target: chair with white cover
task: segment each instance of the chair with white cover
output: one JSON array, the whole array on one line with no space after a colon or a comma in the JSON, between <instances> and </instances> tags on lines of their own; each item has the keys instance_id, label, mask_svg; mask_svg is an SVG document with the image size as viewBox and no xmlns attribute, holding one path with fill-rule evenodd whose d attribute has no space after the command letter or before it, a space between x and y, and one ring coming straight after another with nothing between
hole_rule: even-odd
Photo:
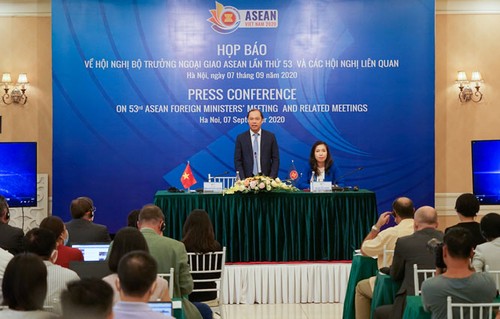
<instances>
[{"instance_id":1,"label":"chair with white cover","mask_svg":"<svg viewBox=\"0 0 500 319\"><path fill-rule=\"evenodd\" d=\"M224 189L229 188L233 186L236 180L236 176L213 176L210 174L208 174L208 182L218 182L222 183L223 190Z\"/></svg>"},{"instance_id":2,"label":"chair with white cover","mask_svg":"<svg viewBox=\"0 0 500 319\"><path fill-rule=\"evenodd\" d=\"M415 296L417 296L421 294L420 283L424 281L429 278L433 277L437 274L435 269L418 269L417 264L413 264L414 276L414 284ZM418 280L421 278L420 274L422 274L422 276L423 280Z\"/></svg>"},{"instance_id":3,"label":"chair with white cover","mask_svg":"<svg viewBox=\"0 0 500 319\"><path fill-rule=\"evenodd\" d=\"M226 247L223 247L221 251L205 253L198 253L188 252L188 262L190 266L190 273L192 274L195 287L192 292L217 292L218 298L218 302L216 306L209 305L213 308L216 308L214 312L223 318L222 304L223 302L223 289L224 271L226 255ZM197 284L206 283L212 283L216 283L214 288L196 288Z\"/></svg>"},{"instance_id":4,"label":"chair with white cover","mask_svg":"<svg viewBox=\"0 0 500 319\"><path fill-rule=\"evenodd\" d=\"M170 298L173 298L174 288L174 283L175 279L174 274L174 268L170 268L170 273L158 273L158 276L168 281L169 285L168 286Z\"/></svg>"},{"instance_id":5,"label":"chair with white cover","mask_svg":"<svg viewBox=\"0 0 500 319\"><path fill-rule=\"evenodd\" d=\"M500 303L453 303L451 298L449 295L447 298L447 319L465 319L488 318L494 318L496 310L500 307ZM453 315L453 311L456 309L455 314L458 314L458 317Z\"/></svg>"},{"instance_id":6,"label":"chair with white cover","mask_svg":"<svg viewBox=\"0 0 500 319\"><path fill-rule=\"evenodd\" d=\"M394 254L394 249L390 250L391 249L387 249L387 245L384 245L383 252L383 256L382 267L389 267L392 265L387 261L389 261L389 257L391 257L391 261Z\"/></svg>"}]
</instances>

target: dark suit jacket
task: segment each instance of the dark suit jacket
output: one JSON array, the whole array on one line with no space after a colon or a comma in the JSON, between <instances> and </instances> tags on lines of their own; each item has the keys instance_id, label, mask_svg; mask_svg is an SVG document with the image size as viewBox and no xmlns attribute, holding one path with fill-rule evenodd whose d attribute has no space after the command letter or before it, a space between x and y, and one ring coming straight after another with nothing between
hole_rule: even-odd
<instances>
[{"instance_id":1,"label":"dark suit jacket","mask_svg":"<svg viewBox=\"0 0 500 319\"><path fill-rule=\"evenodd\" d=\"M71 221L65 224L67 229L69 233L69 241L72 243L85 243L106 242L110 242L111 240L107 227L103 225L97 224L87 220L81 219L72 219Z\"/></svg>"},{"instance_id":2,"label":"dark suit jacket","mask_svg":"<svg viewBox=\"0 0 500 319\"><path fill-rule=\"evenodd\" d=\"M261 173L272 178L276 178L278 176L279 166L279 148L274 134L268 131L262 129L260 148ZM245 132L237 136L235 147L234 160L235 168L239 173L242 179L253 176L253 154L251 137L249 131L245 131Z\"/></svg>"},{"instance_id":3,"label":"dark suit jacket","mask_svg":"<svg viewBox=\"0 0 500 319\"><path fill-rule=\"evenodd\" d=\"M8 251L14 255L18 253L23 251L22 240L24 236L24 231L20 228L14 227L8 224L0 223L0 247Z\"/></svg>"},{"instance_id":4,"label":"dark suit jacket","mask_svg":"<svg viewBox=\"0 0 500 319\"><path fill-rule=\"evenodd\" d=\"M393 318L401 318L403 314L407 295L415 295L413 268L414 263L420 269L435 269L435 254L427 249L427 242L434 237L442 242L443 236L442 232L432 228L426 228L416 232L411 235L402 237L397 240L395 248L393 261L390 270L391 277L396 281L402 281L401 287L396 295L393 311Z\"/></svg>"},{"instance_id":5,"label":"dark suit jacket","mask_svg":"<svg viewBox=\"0 0 500 319\"><path fill-rule=\"evenodd\" d=\"M474 221L470 222L461 222L456 224L445 229L445 234L451 229L453 228L460 227L467 229L472 233L474 244L474 248L478 245L479 245L486 242L485 238L482 236L480 228L480 224L477 222Z\"/></svg>"}]
</instances>

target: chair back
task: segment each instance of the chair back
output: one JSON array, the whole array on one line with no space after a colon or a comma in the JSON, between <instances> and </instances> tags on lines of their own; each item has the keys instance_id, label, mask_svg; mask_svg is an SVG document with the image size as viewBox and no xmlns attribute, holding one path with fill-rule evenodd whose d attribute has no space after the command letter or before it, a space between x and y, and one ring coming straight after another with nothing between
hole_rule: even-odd
<instances>
[{"instance_id":1,"label":"chair back","mask_svg":"<svg viewBox=\"0 0 500 319\"><path fill-rule=\"evenodd\" d=\"M174 283L175 279L174 272L174 268L170 268L170 273L158 273L158 276L168 281L169 285L168 284L170 298L173 298L174 290Z\"/></svg>"},{"instance_id":2,"label":"chair back","mask_svg":"<svg viewBox=\"0 0 500 319\"><path fill-rule=\"evenodd\" d=\"M500 303L453 303L452 299L449 295L447 298L447 319L462 319L493 318L495 314L494 310L498 309L500 307ZM455 311L455 316L453 315Z\"/></svg>"},{"instance_id":3,"label":"chair back","mask_svg":"<svg viewBox=\"0 0 500 319\"><path fill-rule=\"evenodd\" d=\"M226 255L226 247L223 247L221 251L205 253L198 253L188 252L188 261L190 268L190 272L193 276L193 280L195 287L192 292L217 292L219 301L217 307L219 310L218 314L223 317L221 306L223 298L224 271ZM210 282L215 282L215 288L196 288L196 283L207 283ZM206 276L195 276L199 274L203 274Z\"/></svg>"},{"instance_id":4,"label":"chair back","mask_svg":"<svg viewBox=\"0 0 500 319\"><path fill-rule=\"evenodd\" d=\"M429 278L433 277L437 274L435 269L418 269L417 264L413 264L414 276L414 284L415 296L417 296L421 294L420 283L424 281ZM422 278L422 280L419 279Z\"/></svg>"},{"instance_id":5,"label":"chair back","mask_svg":"<svg viewBox=\"0 0 500 319\"><path fill-rule=\"evenodd\" d=\"M223 189L229 188L233 186L235 186L234 185L236 178L235 176L211 176L211 174L208 174L208 182L218 182L222 183L222 184Z\"/></svg>"},{"instance_id":6,"label":"chair back","mask_svg":"<svg viewBox=\"0 0 500 319\"><path fill-rule=\"evenodd\" d=\"M389 257L391 257L391 261L394 254L394 249L390 250L391 249L387 249L387 245L384 245L383 252L383 259L381 268L382 267L388 267L392 266L389 263Z\"/></svg>"},{"instance_id":7,"label":"chair back","mask_svg":"<svg viewBox=\"0 0 500 319\"><path fill-rule=\"evenodd\" d=\"M489 273L492 277L496 284L497 293L499 290L500 292L500 270L490 270L490 269L489 265L486 265L485 268L485 272Z\"/></svg>"}]
</instances>

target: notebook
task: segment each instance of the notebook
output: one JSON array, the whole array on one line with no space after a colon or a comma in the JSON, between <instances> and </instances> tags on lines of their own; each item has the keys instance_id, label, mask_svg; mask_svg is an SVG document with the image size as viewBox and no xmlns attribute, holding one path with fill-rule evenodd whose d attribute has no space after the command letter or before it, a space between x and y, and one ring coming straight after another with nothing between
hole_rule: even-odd
<instances>
[{"instance_id":1,"label":"notebook","mask_svg":"<svg viewBox=\"0 0 500 319\"><path fill-rule=\"evenodd\" d=\"M110 243L90 243L80 244L76 243L71 245L73 246L71 247L79 249L82 253L85 261L105 261L109 248Z\"/></svg>"},{"instance_id":2,"label":"notebook","mask_svg":"<svg viewBox=\"0 0 500 319\"><path fill-rule=\"evenodd\" d=\"M172 304L171 302L161 301L152 301L148 302L148 304L151 309L156 312L159 312L163 314L168 316L172 316L173 311L172 310Z\"/></svg>"}]
</instances>

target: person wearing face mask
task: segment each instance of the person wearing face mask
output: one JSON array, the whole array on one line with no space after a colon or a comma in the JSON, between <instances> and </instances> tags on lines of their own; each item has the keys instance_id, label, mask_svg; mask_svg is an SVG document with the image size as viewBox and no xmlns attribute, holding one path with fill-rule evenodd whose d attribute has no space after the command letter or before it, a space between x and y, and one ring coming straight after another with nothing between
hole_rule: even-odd
<instances>
[{"instance_id":1,"label":"person wearing face mask","mask_svg":"<svg viewBox=\"0 0 500 319\"><path fill-rule=\"evenodd\" d=\"M344 182L339 169L330 152L328 145L322 141L316 141L312 146L309 159L309 169L306 178L301 180L299 184L299 188L304 189L310 189L310 181L318 182L329 181L339 186L343 186Z\"/></svg>"},{"instance_id":2,"label":"person wearing face mask","mask_svg":"<svg viewBox=\"0 0 500 319\"><path fill-rule=\"evenodd\" d=\"M42 228L34 228L28 231L23 239L23 246L27 252L32 253L41 257L47 269L47 292L44 303L44 307L49 307L53 313L61 314L61 309L60 294L66 287L69 282L80 279L78 275L73 271L55 264L58 254L56 247L56 235L50 230Z\"/></svg>"},{"instance_id":3,"label":"person wearing face mask","mask_svg":"<svg viewBox=\"0 0 500 319\"><path fill-rule=\"evenodd\" d=\"M82 252L78 249L67 246L69 239L69 234L62 219L56 216L50 216L45 218L44 218L40 224L40 228L48 229L53 232L56 236L56 241L58 256L57 261L56 259L55 264L69 269L69 263L72 261L82 261L84 260Z\"/></svg>"}]
</instances>

